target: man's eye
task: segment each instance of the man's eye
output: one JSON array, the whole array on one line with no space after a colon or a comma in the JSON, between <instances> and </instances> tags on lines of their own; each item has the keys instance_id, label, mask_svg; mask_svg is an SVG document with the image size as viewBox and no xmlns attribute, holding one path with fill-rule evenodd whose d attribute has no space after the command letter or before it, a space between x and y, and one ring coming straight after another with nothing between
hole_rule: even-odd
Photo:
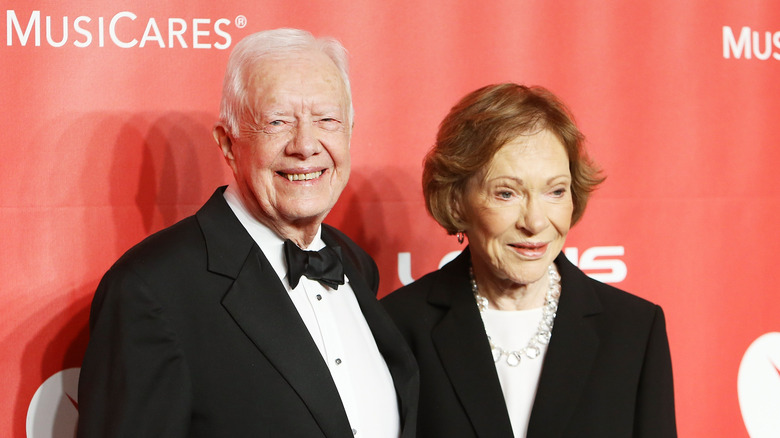
<instances>
[{"instance_id":1,"label":"man's eye","mask_svg":"<svg viewBox=\"0 0 780 438\"><path fill-rule=\"evenodd\" d=\"M317 120L317 125L323 129L333 131L341 129L342 125L340 119L333 117L322 117Z\"/></svg>"},{"instance_id":2,"label":"man's eye","mask_svg":"<svg viewBox=\"0 0 780 438\"><path fill-rule=\"evenodd\" d=\"M284 120L279 119L275 120L272 120L266 123L263 130L266 134L278 134L287 132L292 128L292 124Z\"/></svg>"}]
</instances>

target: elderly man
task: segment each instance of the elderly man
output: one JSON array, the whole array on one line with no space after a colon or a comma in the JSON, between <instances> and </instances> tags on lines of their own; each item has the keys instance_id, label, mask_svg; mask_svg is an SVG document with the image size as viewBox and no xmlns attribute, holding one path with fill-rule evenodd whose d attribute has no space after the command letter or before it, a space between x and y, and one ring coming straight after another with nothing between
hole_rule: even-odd
<instances>
[{"instance_id":1,"label":"elderly man","mask_svg":"<svg viewBox=\"0 0 780 438\"><path fill-rule=\"evenodd\" d=\"M78 437L384 437L414 437L418 376L413 357L397 329L375 300L379 277L374 260L341 232L321 223L346 185L349 175L352 110L345 49L335 40L317 39L302 30L281 29L253 34L237 44L230 58L224 83L220 122L214 127L214 137L236 179L228 188L219 188L196 214L150 237L126 253L104 276L93 299L90 320L91 338L80 374Z\"/></svg>"}]
</instances>

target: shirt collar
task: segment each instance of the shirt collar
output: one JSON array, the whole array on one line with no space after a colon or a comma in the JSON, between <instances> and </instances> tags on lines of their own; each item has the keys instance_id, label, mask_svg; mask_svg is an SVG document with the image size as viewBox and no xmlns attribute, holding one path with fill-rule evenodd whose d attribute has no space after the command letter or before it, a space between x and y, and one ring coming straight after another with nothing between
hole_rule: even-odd
<instances>
[{"instance_id":1,"label":"shirt collar","mask_svg":"<svg viewBox=\"0 0 780 438\"><path fill-rule=\"evenodd\" d=\"M284 254L284 239L254 217L246 207L235 183L228 186L224 193L225 200L240 222L260 248L267 259L280 279L284 279L287 275L288 271ZM314 239L308 248L303 248L309 250L319 250L326 246L321 237L322 226L319 226Z\"/></svg>"}]
</instances>

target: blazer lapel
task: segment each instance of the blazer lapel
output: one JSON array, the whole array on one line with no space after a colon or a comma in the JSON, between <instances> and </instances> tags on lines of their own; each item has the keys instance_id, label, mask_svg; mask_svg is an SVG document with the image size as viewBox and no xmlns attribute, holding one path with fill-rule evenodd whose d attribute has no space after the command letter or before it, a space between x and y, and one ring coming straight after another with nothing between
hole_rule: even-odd
<instances>
[{"instance_id":1,"label":"blazer lapel","mask_svg":"<svg viewBox=\"0 0 780 438\"><path fill-rule=\"evenodd\" d=\"M503 395L481 318L469 286L468 269L470 261L470 253L467 247L453 262L442 268L443 280L429 294L429 303L433 305L448 308L445 315L432 332L433 342L441 358L442 364L463 407L479 437L505 437L512 436L512 430Z\"/></svg>"},{"instance_id":2,"label":"blazer lapel","mask_svg":"<svg viewBox=\"0 0 780 438\"><path fill-rule=\"evenodd\" d=\"M210 270L236 279L223 299L223 305L243 331L297 393L306 405L326 436L334 438L351 435L351 430L339 396L329 371L308 331L279 279L270 264L222 198L222 190L218 190L197 215L207 243ZM336 409L340 415L333 415Z\"/></svg>"},{"instance_id":3,"label":"blazer lapel","mask_svg":"<svg viewBox=\"0 0 780 438\"><path fill-rule=\"evenodd\" d=\"M590 317L601 311L601 306L585 275L575 267L561 253L555 261L561 275L562 292L554 325L552 338L547 351L529 424L527 437L561 438L580 399L598 351L599 341Z\"/></svg>"},{"instance_id":4,"label":"blazer lapel","mask_svg":"<svg viewBox=\"0 0 780 438\"><path fill-rule=\"evenodd\" d=\"M416 404L419 387L419 375L413 354L407 345L400 332L377 300L375 294L366 282L363 276L351 258L345 255L343 262L345 275L349 278L350 284L366 321L372 333L378 348L384 359L392 376L397 395L399 399L399 412L404 425L411 425L403 428L402 437L413 437L415 432L416 416ZM343 247L346 243L340 241L324 226L322 236L327 245L338 245ZM343 254L349 253L344 250Z\"/></svg>"}]
</instances>

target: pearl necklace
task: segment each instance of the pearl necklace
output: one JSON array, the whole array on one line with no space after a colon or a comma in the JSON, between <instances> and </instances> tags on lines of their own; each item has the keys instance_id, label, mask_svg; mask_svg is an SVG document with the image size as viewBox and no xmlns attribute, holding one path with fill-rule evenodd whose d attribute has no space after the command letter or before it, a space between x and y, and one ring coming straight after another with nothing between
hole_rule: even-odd
<instances>
[{"instance_id":1,"label":"pearl necklace","mask_svg":"<svg viewBox=\"0 0 780 438\"><path fill-rule=\"evenodd\" d=\"M498 363L504 356L507 364L511 367L517 367L520 363L523 356L529 359L535 359L541 355L540 345L547 345L550 340L558 306L561 288L560 283L561 278L553 263L548 268L549 285L545 297L545 303L542 309L542 317L536 332L525 347L519 350L508 351L494 344L490 336L486 331L494 362ZM473 268L469 267L469 271L471 287L484 324L484 313L488 308L488 299L479 294L478 287L473 272Z\"/></svg>"}]
</instances>

